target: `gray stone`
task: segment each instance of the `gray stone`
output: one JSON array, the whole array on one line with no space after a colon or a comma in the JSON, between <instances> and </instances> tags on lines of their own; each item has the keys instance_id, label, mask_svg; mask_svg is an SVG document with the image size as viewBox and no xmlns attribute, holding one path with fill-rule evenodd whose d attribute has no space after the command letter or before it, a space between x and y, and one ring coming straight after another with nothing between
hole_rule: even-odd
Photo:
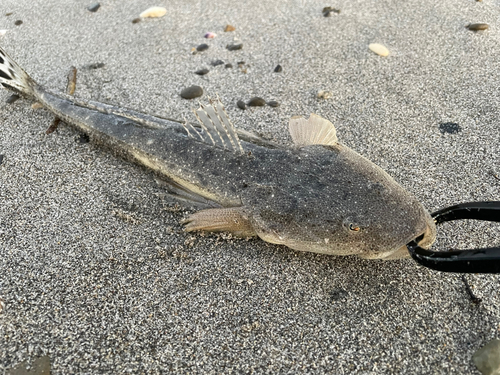
<instances>
[{"instance_id":1,"label":"gray stone","mask_svg":"<svg viewBox=\"0 0 500 375\"><path fill-rule=\"evenodd\" d=\"M473 361L476 366L480 372L484 375L500 375L500 339L493 339L484 346L475 352L473 356Z\"/></svg>"},{"instance_id":2,"label":"gray stone","mask_svg":"<svg viewBox=\"0 0 500 375\"><path fill-rule=\"evenodd\" d=\"M181 91L180 96L185 99L191 99L199 97L203 95L203 89L199 86L193 85Z\"/></svg>"}]
</instances>

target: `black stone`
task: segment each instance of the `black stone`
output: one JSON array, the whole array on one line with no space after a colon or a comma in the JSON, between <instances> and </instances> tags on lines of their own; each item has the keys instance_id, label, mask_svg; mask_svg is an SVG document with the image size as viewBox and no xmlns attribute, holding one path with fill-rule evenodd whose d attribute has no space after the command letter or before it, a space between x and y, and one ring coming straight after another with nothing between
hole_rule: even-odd
<instances>
[{"instance_id":1,"label":"black stone","mask_svg":"<svg viewBox=\"0 0 500 375\"><path fill-rule=\"evenodd\" d=\"M85 68L90 69L97 69L102 68L106 65L103 63L93 63L86 65Z\"/></svg>"},{"instance_id":2,"label":"black stone","mask_svg":"<svg viewBox=\"0 0 500 375\"><path fill-rule=\"evenodd\" d=\"M439 124L439 129L442 134L448 133L451 134L457 134L462 130L459 124L451 122L445 122L447 123L443 123Z\"/></svg>"},{"instance_id":3,"label":"black stone","mask_svg":"<svg viewBox=\"0 0 500 375\"><path fill-rule=\"evenodd\" d=\"M218 60L214 61L210 64L213 66L223 65L224 63L225 62L221 60Z\"/></svg>"},{"instance_id":4,"label":"black stone","mask_svg":"<svg viewBox=\"0 0 500 375\"><path fill-rule=\"evenodd\" d=\"M265 106L266 102L265 100L259 97L252 97L247 104L249 106Z\"/></svg>"},{"instance_id":5,"label":"black stone","mask_svg":"<svg viewBox=\"0 0 500 375\"><path fill-rule=\"evenodd\" d=\"M76 142L82 144L89 143L90 140L88 135L83 133L79 135L79 136L76 140Z\"/></svg>"},{"instance_id":6,"label":"black stone","mask_svg":"<svg viewBox=\"0 0 500 375\"><path fill-rule=\"evenodd\" d=\"M245 65L245 61L241 61L237 62L238 66L240 66Z\"/></svg>"},{"instance_id":7,"label":"black stone","mask_svg":"<svg viewBox=\"0 0 500 375\"><path fill-rule=\"evenodd\" d=\"M324 17L330 17L332 13L340 14L340 10L333 8L329 6L326 7L324 7L322 11Z\"/></svg>"},{"instance_id":8,"label":"black stone","mask_svg":"<svg viewBox=\"0 0 500 375\"><path fill-rule=\"evenodd\" d=\"M240 100L238 100L237 103L238 108L243 109L241 110L245 110L246 109L246 105L244 101Z\"/></svg>"},{"instance_id":9,"label":"black stone","mask_svg":"<svg viewBox=\"0 0 500 375\"><path fill-rule=\"evenodd\" d=\"M100 7L100 3L96 2L97 3L94 3L87 7L87 9L91 12L96 12Z\"/></svg>"},{"instance_id":10,"label":"black stone","mask_svg":"<svg viewBox=\"0 0 500 375\"><path fill-rule=\"evenodd\" d=\"M268 105L271 107L275 107L274 108L279 106L280 104L276 101L268 101L267 104Z\"/></svg>"},{"instance_id":11,"label":"black stone","mask_svg":"<svg viewBox=\"0 0 500 375\"><path fill-rule=\"evenodd\" d=\"M15 23L16 26L18 26L22 24L24 22L21 20L16 20Z\"/></svg>"},{"instance_id":12,"label":"black stone","mask_svg":"<svg viewBox=\"0 0 500 375\"><path fill-rule=\"evenodd\" d=\"M136 24L137 23L141 22L141 18L139 17L140 18L136 18L132 20L132 23Z\"/></svg>"},{"instance_id":13,"label":"black stone","mask_svg":"<svg viewBox=\"0 0 500 375\"><path fill-rule=\"evenodd\" d=\"M207 75L205 74L209 73L209 70L205 68L203 69L202 69L195 71L195 75L196 74L201 76L202 75Z\"/></svg>"},{"instance_id":14,"label":"black stone","mask_svg":"<svg viewBox=\"0 0 500 375\"><path fill-rule=\"evenodd\" d=\"M200 45L196 47L196 50L200 52L207 50L210 47L206 44L200 44Z\"/></svg>"},{"instance_id":15,"label":"black stone","mask_svg":"<svg viewBox=\"0 0 500 375\"><path fill-rule=\"evenodd\" d=\"M193 85L181 91L180 96L185 99L191 99L199 97L203 95L203 89L199 86Z\"/></svg>"},{"instance_id":16,"label":"black stone","mask_svg":"<svg viewBox=\"0 0 500 375\"><path fill-rule=\"evenodd\" d=\"M13 94L7 98L6 102L7 104L11 104L18 100L21 97L17 94Z\"/></svg>"},{"instance_id":17,"label":"black stone","mask_svg":"<svg viewBox=\"0 0 500 375\"><path fill-rule=\"evenodd\" d=\"M231 63L227 63L226 65L225 63L225 68L233 68L233 65Z\"/></svg>"},{"instance_id":18,"label":"black stone","mask_svg":"<svg viewBox=\"0 0 500 375\"><path fill-rule=\"evenodd\" d=\"M243 44L229 44L231 45L227 45L226 48L230 51L241 50L243 46Z\"/></svg>"},{"instance_id":19,"label":"black stone","mask_svg":"<svg viewBox=\"0 0 500 375\"><path fill-rule=\"evenodd\" d=\"M282 70L283 70L281 65L277 65L274 70L274 72L278 72L276 73L282 72Z\"/></svg>"}]
</instances>

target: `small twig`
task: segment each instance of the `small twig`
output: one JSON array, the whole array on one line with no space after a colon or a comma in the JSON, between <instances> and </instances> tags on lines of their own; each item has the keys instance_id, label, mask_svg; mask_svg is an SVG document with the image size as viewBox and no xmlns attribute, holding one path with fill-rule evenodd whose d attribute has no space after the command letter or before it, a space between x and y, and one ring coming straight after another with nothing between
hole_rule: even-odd
<instances>
[{"instance_id":1,"label":"small twig","mask_svg":"<svg viewBox=\"0 0 500 375\"><path fill-rule=\"evenodd\" d=\"M481 301L481 299L475 296L469 284L465 274L464 273L461 277L462 280L465 286L467 294L468 294L471 300L474 304L479 304Z\"/></svg>"}]
</instances>

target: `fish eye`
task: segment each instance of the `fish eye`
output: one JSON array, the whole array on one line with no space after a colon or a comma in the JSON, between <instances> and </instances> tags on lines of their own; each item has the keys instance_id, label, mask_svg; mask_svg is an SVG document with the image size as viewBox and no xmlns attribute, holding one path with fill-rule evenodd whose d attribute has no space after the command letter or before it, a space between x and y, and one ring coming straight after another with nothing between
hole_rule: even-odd
<instances>
[{"instance_id":1,"label":"fish eye","mask_svg":"<svg viewBox=\"0 0 500 375\"><path fill-rule=\"evenodd\" d=\"M360 231L360 227L352 223L350 223L349 226L349 230L353 232L358 232Z\"/></svg>"}]
</instances>

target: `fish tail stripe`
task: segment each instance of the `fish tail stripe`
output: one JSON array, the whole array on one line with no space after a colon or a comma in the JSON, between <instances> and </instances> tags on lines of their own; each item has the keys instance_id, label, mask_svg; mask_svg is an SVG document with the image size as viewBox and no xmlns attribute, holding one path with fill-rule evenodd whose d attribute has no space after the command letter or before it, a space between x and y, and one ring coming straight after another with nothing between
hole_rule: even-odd
<instances>
[{"instance_id":1,"label":"fish tail stripe","mask_svg":"<svg viewBox=\"0 0 500 375\"><path fill-rule=\"evenodd\" d=\"M33 97L36 84L22 68L0 47L0 84L10 90Z\"/></svg>"}]
</instances>

